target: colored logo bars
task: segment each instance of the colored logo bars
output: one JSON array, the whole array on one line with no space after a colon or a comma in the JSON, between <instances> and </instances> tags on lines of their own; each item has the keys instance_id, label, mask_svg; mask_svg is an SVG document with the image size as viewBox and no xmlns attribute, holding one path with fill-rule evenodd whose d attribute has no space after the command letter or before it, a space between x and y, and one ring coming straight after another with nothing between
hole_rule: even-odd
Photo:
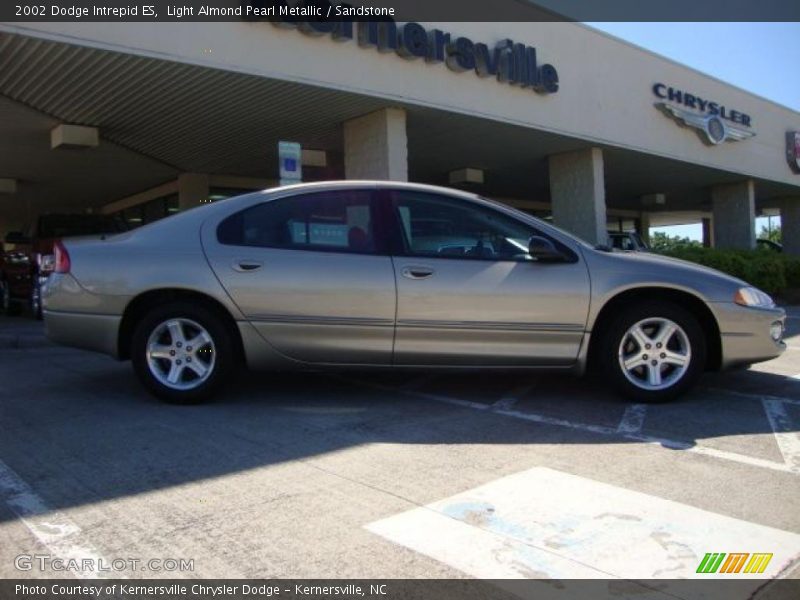
<instances>
[{"instance_id":1,"label":"colored logo bars","mask_svg":"<svg viewBox=\"0 0 800 600\"><path fill-rule=\"evenodd\" d=\"M738 573L756 574L763 573L773 557L773 553L706 553L695 572L704 574L721 573L733 574Z\"/></svg>"}]
</instances>

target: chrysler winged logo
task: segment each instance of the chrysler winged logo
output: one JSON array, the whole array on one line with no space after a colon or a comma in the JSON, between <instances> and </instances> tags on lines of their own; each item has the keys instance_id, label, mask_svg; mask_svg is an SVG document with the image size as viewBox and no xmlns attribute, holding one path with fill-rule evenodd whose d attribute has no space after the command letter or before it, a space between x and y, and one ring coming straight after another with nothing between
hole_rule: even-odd
<instances>
[{"instance_id":1,"label":"chrysler winged logo","mask_svg":"<svg viewBox=\"0 0 800 600\"><path fill-rule=\"evenodd\" d=\"M667 112L686 125L700 130L710 144L717 145L727 141L739 141L755 136L754 132L727 124L717 115L704 115L681 109L673 105L660 101L656 106Z\"/></svg>"},{"instance_id":2,"label":"chrysler winged logo","mask_svg":"<svg viewBox=\"0 0 800 600\"><path fill-rule=\"evenodd\" d=\"M790 166L795 173L800 173L800 131L787 132L787 157Z\"/></svg>"}]
</instances>

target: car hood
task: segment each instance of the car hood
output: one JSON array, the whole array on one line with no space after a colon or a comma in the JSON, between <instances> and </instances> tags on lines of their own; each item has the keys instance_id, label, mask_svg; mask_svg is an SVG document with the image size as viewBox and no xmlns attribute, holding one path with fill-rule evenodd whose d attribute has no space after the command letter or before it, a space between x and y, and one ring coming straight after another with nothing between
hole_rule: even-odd
<instances>
[{"instance_id":1,"label":"car hood","mask_svg":"<svg viewBox=\"0 0 800 600\"><path fill-rule=\"evenodd\" d=\"M684 260L665 256L653 253L633 252L621 253L594 251L598 254L603 255L601 261L603 269L614 270L636 271L640 276L646 274L655 279L667 278L671 280L678 279L684 280L688 283L687 287L695 287L691 284L711 283L728 288L736 288L751 285L740 279L729 275L715 269Z\"/></svg>"}]
</instances>

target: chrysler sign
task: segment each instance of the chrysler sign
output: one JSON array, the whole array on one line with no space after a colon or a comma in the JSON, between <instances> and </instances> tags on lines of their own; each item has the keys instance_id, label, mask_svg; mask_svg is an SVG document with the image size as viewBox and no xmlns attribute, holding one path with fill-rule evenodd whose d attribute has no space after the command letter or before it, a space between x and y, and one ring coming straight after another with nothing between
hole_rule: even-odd
<instances>
[{"instance_id":1,"label":"chrysler sign","mask_svg":"<svg viewBox=\"0 0 800 600\"><path fill-rule=\"evenodd\" d=\"M721 103L705 99L698 95L657 82L652 86L653 95L664 101L656 102L656 107L685 125L698 129L704 139L708 144L717 145L727 141L739 141L755 136L755 132L751 131L752 119L750 115L737 110L731 109Z\"/></svg>"}]
</instances>

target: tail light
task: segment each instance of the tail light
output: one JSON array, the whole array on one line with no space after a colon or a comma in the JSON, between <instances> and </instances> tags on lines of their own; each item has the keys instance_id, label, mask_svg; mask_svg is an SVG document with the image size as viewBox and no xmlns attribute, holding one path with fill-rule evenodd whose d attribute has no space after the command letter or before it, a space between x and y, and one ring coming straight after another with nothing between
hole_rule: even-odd
<instances>
[{"instance_id":1,"label":"tail light","mask_svg":"<svg viewBox=\"0 0 800 600\"><path fill-rule=\"evenodd\" d=\"M54 273L69 273L71 268L71 263L69 254L65 247L61 241L56 241L54 245L55 266Z\"/></svg>"}]
</instances>

